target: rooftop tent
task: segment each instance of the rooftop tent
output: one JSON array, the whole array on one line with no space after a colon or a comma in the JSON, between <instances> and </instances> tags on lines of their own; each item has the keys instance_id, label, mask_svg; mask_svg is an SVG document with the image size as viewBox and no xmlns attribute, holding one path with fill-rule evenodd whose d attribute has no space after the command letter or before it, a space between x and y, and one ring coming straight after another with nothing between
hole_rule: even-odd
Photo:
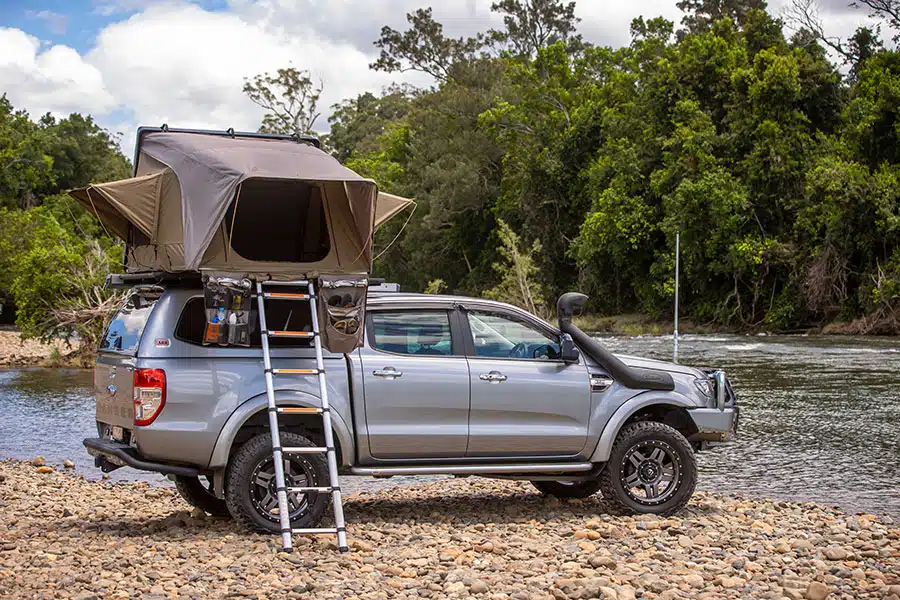
<instances>
[{"instance_id":1,"label":"rooftop tent","mask_svg":"<svg viewBox=\"0 0 900 600\"><path fill-rule=\"evenodd\" d=\"M337 160L312 145L281 137L229 135L169 130L139 134L135 177L74 190L71 194L97 216L108 231L126 241L126 272L206 270L235 273L265 273L277 277L314 276L321 273L360 274L371 271L373 230L413 201L378 192L375 183L340 165Z\"/></svg>"}]
</instances>

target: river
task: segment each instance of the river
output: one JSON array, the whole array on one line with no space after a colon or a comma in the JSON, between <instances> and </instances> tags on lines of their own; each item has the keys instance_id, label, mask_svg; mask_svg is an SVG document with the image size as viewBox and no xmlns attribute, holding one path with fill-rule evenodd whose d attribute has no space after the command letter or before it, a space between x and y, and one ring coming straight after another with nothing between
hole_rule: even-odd
<instances>
[{"instance_id":1,"label":"river","mask_svg":"<svg viewBox=\"0 0 900 600\"><path fill-rule=\"evenodd\" d=\"M700 489L839 505L850 511L865 511L900 519L900 389L900 344L896 338L790 336L686 335L680 341L679 361L687 365L723 367L733 382L742 410L739 437L734 444L700 454ZM90 372L75 370L21 369L0 371L0 458L30 458L40 454L56 465L66 459L74 460L77 472L94 479L100 476L81 445L81 438L95 435ZM600 338L612 351L670 360L672 348L670 337ZM384 480L348 478L346 488L368 490L419 481L413 477ZM161 476L122 469L111 474L114 480L144 479L156 483L166 483Z\"/></svg>"}]
</instances>

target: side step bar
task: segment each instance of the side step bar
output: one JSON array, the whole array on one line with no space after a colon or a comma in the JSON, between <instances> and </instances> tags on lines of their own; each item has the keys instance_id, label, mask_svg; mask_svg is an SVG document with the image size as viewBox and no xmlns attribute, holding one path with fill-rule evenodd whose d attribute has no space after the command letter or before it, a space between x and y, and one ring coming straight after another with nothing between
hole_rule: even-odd
<instances>
[{"instance_id":1,"label":"side step bar","mask_svg":"<svg viewBox=\"0 0 900 600\"><path fill-rule=\"evenodd\" d=\"M382 467L351 467L351 474L356 475L383 477L398 475L449 474L460 475L506 474L519 473L561 473L589 471L595 467L590 461L582 463L541 463L477 465L470 464L462 465L437 465Z\"/></svg>"}]
</instances>

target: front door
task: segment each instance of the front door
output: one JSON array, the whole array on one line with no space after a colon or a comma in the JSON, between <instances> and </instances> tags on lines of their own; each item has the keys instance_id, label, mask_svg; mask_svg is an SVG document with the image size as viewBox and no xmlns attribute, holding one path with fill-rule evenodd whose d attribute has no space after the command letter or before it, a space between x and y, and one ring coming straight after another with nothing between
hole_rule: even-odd
<instances>
[{"instance_id":1,"label":"front door","mask_svg":"<svg viewBox=\"0 0 900 600\"><path fill-rule=\"evenodd\" d=\"M591 404L590 381L584 361L567 365L559 359L559 339L514 314L500 311L468 310L466 314L472 338L469 353L471 392L471 409L467 457L549 456L573 456L582 452L586 443Z\"/></svg>"},{"instance_id":2,"label":"front door","mask_svg":"<svg viewBox=\"0 0 900 600\"><path fill-rule=\"evenodd\" d=\"M407 310L369 311L366 342L360 353L363 371L366 423L371 455L376 458L391 459L420 458L461 458L465 456L468 433L469 399L469 368L460 342L454 339L451 332L451 313L446 310Z\"/></svg>"}]
</instances>

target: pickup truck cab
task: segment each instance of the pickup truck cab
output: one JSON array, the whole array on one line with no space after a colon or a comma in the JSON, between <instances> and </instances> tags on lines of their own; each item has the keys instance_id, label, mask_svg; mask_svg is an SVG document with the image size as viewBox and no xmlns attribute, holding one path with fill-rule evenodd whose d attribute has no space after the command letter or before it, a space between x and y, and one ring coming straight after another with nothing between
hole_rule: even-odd
<instances>
[{"instance_id":1,"label":"pickup truck cab","mask_svg":"<svg viewBox=\"0 0 900 600\"><path fill-rule=\"evenodd\" d=\"M735 395L722 372L611 354L571 324L571 312L585 297L568 293L559 300L560 329L514 306L483 299L380 291L369 289L363 346L349 354L324 354L340 475L387 477L402 474L450 474L528 480L541 492L562 497L585 497L600 491L610 510L664 514L678 510L690 500L697 478L694 452L733 438L738 416ZM233 518L256 530L279 531L258 320L253 313L250 348L202 345L205 312L200 285L143 285L132 288L101 342L95 372L98 436L83 442L105 471L125 466L169 475L186 501L208 512ZM325 457L301 453L284 459L288 487L327 486ZM282 444L323 446L322 419L315 414L285 414L281 424ZM280 406L320 407L316 380L299 376L278 378L275 398ZM311 492L290 494L292 527L312 527L319 521L329 502L328 494ZM300 368L315 363L314 351L307 340L275 339L272 343L273 368ZM309 312L273 299L267 306L267 321L289 331L309 328Z\"/></svg>"}]
</instances>

